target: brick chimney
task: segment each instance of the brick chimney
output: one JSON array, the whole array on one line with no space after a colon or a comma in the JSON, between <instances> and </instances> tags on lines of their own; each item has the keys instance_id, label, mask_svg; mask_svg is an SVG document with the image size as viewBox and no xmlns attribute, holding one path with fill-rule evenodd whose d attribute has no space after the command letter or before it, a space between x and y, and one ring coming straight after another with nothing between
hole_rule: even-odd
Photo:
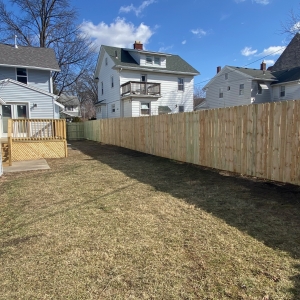
<instances>
[{"instance_id":1,"label":"brick chimney","mask_svg":"<svg viewBox=\"0 0 300 300\"><path fill-rule=\"evenodd\" d=\"M218 66L217 68L217 72L218 74L221 70L221 66Z\"/></svg>"},{"instance_id":2,"label":"brick chimney","mask_svg":"<svg viewBox=\"0 0 300 300\"><path fill-rule=\"evenodd\" d=\"M133 45L134 49L139 50L143 50L143 44L139 41L135 41L135 43Z\"/></svg>"},{"instance_id":3,"label":"brick chimney","mask_svg":"<svg viewBox=\"0 0 300 300\"><path fill-rule=\"evenodd\" d=\"M260 66L260 70L265 71L266 71L266 63L263 61Z\"/></svg>"}]
</instances>

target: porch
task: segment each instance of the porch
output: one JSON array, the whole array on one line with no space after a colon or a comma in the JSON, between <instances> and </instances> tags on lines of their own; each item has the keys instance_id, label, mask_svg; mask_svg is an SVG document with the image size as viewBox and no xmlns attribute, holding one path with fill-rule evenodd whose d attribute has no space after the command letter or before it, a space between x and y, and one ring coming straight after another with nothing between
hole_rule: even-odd
<instances>
[{"instance_id":1,"label":"porch","mask_svg":"<svg viewBox=\"0 0 300 300\"><path fill-rule=\"evenodd\" d=\"M2 150L2 161L4 166L7 165L11 166L13 161L21 161L38 159L43 158L59 158L67 156L66 127L66 123L65 120L44 119L8 119L7 133L7 137L1 137L0 141Z\"/></svg>"},{"instance_id":2,"label":"porch","mask_svg":"<svg viewBox=\"0 0 300 300\"><path fill-rule=\"evenodd\" d=\"M130 81L121 85L121 95L122 97L126 96L141 95L147 96L160 97L161 93L161 83L149 82Z\"/></svg>"}]
</instances>

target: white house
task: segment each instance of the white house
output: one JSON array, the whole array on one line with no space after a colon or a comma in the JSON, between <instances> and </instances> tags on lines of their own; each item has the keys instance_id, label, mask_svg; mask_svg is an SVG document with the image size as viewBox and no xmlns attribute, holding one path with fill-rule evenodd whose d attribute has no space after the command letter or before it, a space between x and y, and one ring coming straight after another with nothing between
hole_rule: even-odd
<instances>
[{"instance_id":1,"label":"white house","mask_svg":"<svg viewBox=\"0 0 300 300\"><path fill-rule=\"evenodd\" d=\"M64 104L64 111L63 109L60 113L62 118L66 119L66 121L72 121L72 119L76 117L80 117L80 105L78 97L66 94L61 94L58 100L63 106Z\"/></svg>"},{"instance_id":2,"label":"white house","mask_svg":"<svg viewBox=\"0 0 300 300\"><path fill-rule=\"evenodd\" d=\"M7 136L7 123L9 118L57 119L59 118L59 111L64 107L55 100L59 97L53 94L53 86L51 73L54 71L60 71L53 49L44 48L26 47L14 45L0 44L0 135L0 139Z\"/></svg>"},{"instance_id":3,"label":"white house","mask_svg":"<svg viewBox=\"0 0 300 300\"><path fill-rule=\"evenodd\" d=\"M258 103L271 102L285 100L296 100L300 99L300 34L297 33L273 66L270 68L266 69L266 64L262 62L259 69L255 69L226 66L222 69L217 66L217 73L204 88L206 91L206 102L207 108L216 108Z\"/></svg>"},{"instance_id":4,"label":"white house","mask_svg":"<svg viewBox=\"0 0 300 300\"><path fill-rule=\"evenodd\" d=\"M194 78L199 72L177 55L148 51L143 49L143 45L139 42L135 42L133 49L121 48L106 46L101 46L95 73L95 78L98 82L98 101L96 104L96 111L97 119L108 118L131 117L150 115L155 115L163 113L174 113L188 111L193 111L193 100Z\"/></svg>"}]
</instances>

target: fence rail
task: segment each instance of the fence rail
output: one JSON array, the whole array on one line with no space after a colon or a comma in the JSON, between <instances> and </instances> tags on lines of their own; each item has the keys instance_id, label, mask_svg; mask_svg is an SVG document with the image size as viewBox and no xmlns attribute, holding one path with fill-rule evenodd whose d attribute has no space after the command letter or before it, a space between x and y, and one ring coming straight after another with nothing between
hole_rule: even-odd
<instances>
[{"instance_id":1,"label":"fence rail","mask_svg":"<svg viewBox=\"0 0 300 300\"><path fill-rule=\"evenodd\" d=\"M131 149L176 160L257 177L300 185L300 100L251 105L208 110L186 113L163 115L147 117L98 120L84 122L84 136L88 139Z\"/></svg>"}]
</instances>

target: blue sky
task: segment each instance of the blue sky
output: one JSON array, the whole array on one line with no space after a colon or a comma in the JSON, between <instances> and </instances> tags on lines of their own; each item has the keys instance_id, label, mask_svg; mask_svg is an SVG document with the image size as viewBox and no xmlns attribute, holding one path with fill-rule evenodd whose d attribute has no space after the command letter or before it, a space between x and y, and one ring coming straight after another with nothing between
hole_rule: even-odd
<instances>
[{"instance_id":1,"label":"blue sky","mask_svg":"<svg viewBox=\"0 0 300 300\"><path fill-rule=\"evenodd\" d=\"M289 14L292 9L296 12L300 12L299 0L188 0L184 1L168 0L137 0L111 1L71 0L72 4L79 10L79 22L83 23L83 28L95 41L99 45L103 44L112 46L131 47L135 40L141 40L147 50L165 52L179 55L198 70L202 74L195 78L195 83L199 86L204 86L216 73L216 66L232 65L241 67L246 65L250 68L258 68L264 56L277 51L275 55L271 55L264 58L268 65L272 65L289 41L287 36L282 33L282 23L287 23Z\"/></svg>"}]
</instances>

